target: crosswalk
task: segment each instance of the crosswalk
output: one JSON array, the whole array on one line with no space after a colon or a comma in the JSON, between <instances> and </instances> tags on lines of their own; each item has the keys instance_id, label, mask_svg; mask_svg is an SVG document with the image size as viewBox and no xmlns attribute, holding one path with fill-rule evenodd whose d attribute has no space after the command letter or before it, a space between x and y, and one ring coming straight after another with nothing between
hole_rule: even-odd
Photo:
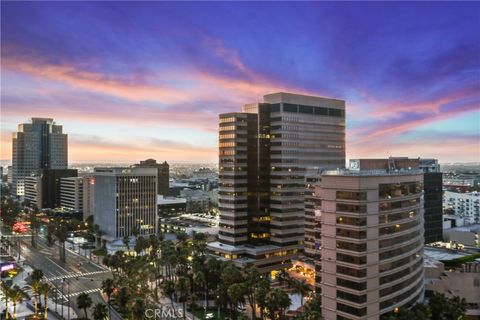
<instances>
[{"instance_id":1,"label":"crosswalk","mask_svg":"<svg viewBox=\"0 0 480 320\"><path fill-rule=\"evenodd\" d=\"M97 271L81 273L73 273L60 276L50 277L46 279L50 281L65 279L68 279L82 277L96 275L105 273L109 273L111 271L102 270L101 271Z\"/></svg>"},{"instance_id":2,"label":"crosswalk","mask_svg":"<svg viewBox=\"0 0 480 320\"><path fill-rule=\"evenodd\" d=\"M70 297L74 297L80 295L82 293L86 293L88 294L96 292L100 292L102 290L99 288L95 288L97 289L93 289L77 292L68 294L68 295L65 296Z\"/></svg>"}]
</instances>

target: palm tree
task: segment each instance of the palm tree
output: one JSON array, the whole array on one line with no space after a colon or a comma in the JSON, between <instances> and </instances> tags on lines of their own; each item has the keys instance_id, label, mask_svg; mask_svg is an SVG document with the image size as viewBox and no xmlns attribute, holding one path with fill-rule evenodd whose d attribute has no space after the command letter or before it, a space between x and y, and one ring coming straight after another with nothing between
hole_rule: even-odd
<instances>
[{"instance_id":1,"label":"palm tree","mask_svg":"<svg viewBox=\"0 0 480 320\"><path fill-rule=\"evenodd\" d=\"M31 238L31 243L32 247L37 248L36 239L38 236L38 228L39 230L40 223L36 216L36 211L38 211L38 209L34 209L34 212L30 214L30 218Z\"/></svg>"},{"instance_id":2,"label":"palm tree","mask_svg":"<svg viewBox=\"0 0 480 320\"><path fill-rule=\"evenodd\" d=\"M38 304L41 292L41 288L42 284L40 280L34 279L36 280L32 280L31 283L26 287L30 289L31 289L34 296L35 301L34 302L34 309L35 315L38 315Z\"/></svg>"},{"instance_id":3,"label":"palm tree","mask_svg":"<svg viewBox=\"0 0 480 320\"><path fill-rule=\"evenodd\" d=\"M107 296L107 302L108 306L109 318L111 318L111 303L110 305L111 300L111 296L114 291L115 287L115 284L113 279L109 278L102 281L102 284L101 289L102 287L102 292L106 294Z\"/></svg>"},{"instance_id":4,"label":"palm tree","mask_svg":"<svg viewBox=\"0 0 480 320\"><path fill-rule=\"evenodd\" d=\"M264 313L267 306L266 305L266 297L267 295L270 291L270 285L269 281L265 278L262 278L254 292L254 295L255 301L258 306L260 310L260 319L264 319Z\"/></svg>"},{"instance_id":5,"label":"palm tree","mask_svg":"<svg viewBox=\"0 0 480 320\"><path fill-rule=\"evenodd\" d=\"M129 254L130 250L130 237L127 235L125 235L122 239L122 240L124 244L127 248L127 251Z\"/></svg>"},{"instance_id":6,"label":"palm tree","mask_svg":"<svg viewBox=\"0 0 480 320\"><path fill-rule=\"evenodd\" d=\"M258 268L257 268L253 266L249 266L244 270L245 276L246 291L245 294L252 309L251 314L251 319L255 320L256 318L256 309L255 292L261 280L261 277L259 271L258 273Z\"/></svg>"},{"instance_id":7,"label":"palm tree","mask_svg":"<svg viewBox=\"0 0 480 320\"><path fill-rule=\"evenodd\" d=\"M17 304L22 302L24 300L29 298L28 294L19 287L16 285L11 289L10 294L10 300L12 301L14 308L13 313L13 317L16 318L16 308Z\"/></svg>"},{"instance_id":8,"label":"palm tree","mask_svg":"<svg viewBox=\"0 0 480 320\"><path fill-rule=\"evenodd\" d=\"M4 319L8 319L9 318L8 309L8 300L10 296L12 288L11 289L11 284L7 284L6 282L2 282L0 288L5 300L5 312L6 318Z\"/></svg>"},{"instance_id":9,"label":"palm tree","mask_svg":"<svg viewBox=\"0 0 480 320\"><path fill-rule=\"evenodd\" d=\"M85 318L88 319L87 309L91 307L93 302L92 301L91 297L87 294L86 293L82 293L78 295L77 300L77 307L84 310Z\"/></svg>"},{"instance_id":10,"label":"palm tree","mask_svg":"<svg viewBox=\"0 0 480 320\"><path fill-rule=\"evenodd\" d=\"M53 289L51 285L45 282L46 283L42 283L40 289L40 293L43 294L44 298L44 312L45 310L44 318L47 319L48 319L48 296Z\"/></svg>"},{"instance_id":11,"label":"palm tree","mask_svg":"<svg viewBox=\"0 0 480 320\"><path fill-rule=\"evenodd\" d=\"M107 310L106 306L102 303L98 303L93 307L92 314L94 320L104 320L107 315ZM111 318L109 315L109 319Z\"/></svg>"},{"instance_id":12,"label":"palm tree","mask_svg":"<svg viewBox=\"0 0 480 320\"><path fill-rule=\"evenodd\" d=\"M66 254L65 243L68 236L67 234L68 230L67 230L66 226L61 224L57 228L55 232L55 236L56 236L60 244L59 249L60 259L62 262L66 262Z\"/></svg>"},{"instance_id":13,"label":"palm tree","mask_svg":"<svg viewBox=\"0 0 480 320\"><path fill-rule=\"evenodd\" d=\"M182 299L183 315L184 319L186 315L185 311L186 309L186 302L188 295L188 280L186 277L182 276L178 278L178 279L175 286L177 292L178 292L180 299Z\"/></svg>"}]
</instances>

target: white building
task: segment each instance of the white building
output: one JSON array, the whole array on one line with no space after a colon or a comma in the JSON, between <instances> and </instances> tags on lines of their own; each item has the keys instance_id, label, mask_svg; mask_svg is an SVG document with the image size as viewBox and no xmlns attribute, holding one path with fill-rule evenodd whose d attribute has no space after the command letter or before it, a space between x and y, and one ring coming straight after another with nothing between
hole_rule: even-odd
<instances>
[{"instance_id":1,"label":"white building","mask_svg":"<svg viewBox=\"0 0 480 320\"><path fill-rule=\"evenodd\" d=\"M463 217L466 225L480 222L480 192L464 193L460 193L448 191L445 191L443 198L443 207L445 211L449 209L453 210L454 214L458 216Z\"/></svg>"},{"instance_id":2,"label":"white building","mask_svg":"<svg viewBox=\"0 0 480 320\"><path fill-rule=\"evenodd\" d=\"M140 236L146 236L157 233L158 228L157 215L157 168L153 167L137 167L123 168L118 167L114 168L95 168L94 175L94 221L104 233L104 239L110 241L127 236L131 236L134 229L138 230Z\"/></svg>"},{"instance_id":3,"label":"white building","mask_svg":"<svg viewBox=\"0 0 480 320\"><path fill-rule=\"evenodd\" d=\"M82 177L69 177L65 178L60 178L60 198L61 206L66 209L79 212L82 211L83 213L83 184L84 182Z\"/></svg>"}]
</instances>

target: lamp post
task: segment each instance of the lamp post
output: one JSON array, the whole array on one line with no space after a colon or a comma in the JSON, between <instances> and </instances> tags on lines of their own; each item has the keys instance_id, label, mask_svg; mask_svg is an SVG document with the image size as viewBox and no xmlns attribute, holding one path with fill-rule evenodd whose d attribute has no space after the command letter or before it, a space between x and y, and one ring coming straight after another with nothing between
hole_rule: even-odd
<instances>
[{"instance_id":1,"label":"lamp post","mask_svg":"<svg viewBox=\"0 0 480 320\"><path fill-rule=\"evenodd\" d=\"M220 296L217 296L217 318L220 319L220 301L219 303Z\"/></svg>"},{"instance_id":2,"label":"lamp post","mask_svg":"<svg viewBox=\"0 0 480 320\"><path fill-rule=\"evenodd\" d=\"M67 301L68 305L68 318L66 319L70 320L70 303L69 288L69 281L67 279L67 295L68 303Z\"/></svg>"}]
</instances>

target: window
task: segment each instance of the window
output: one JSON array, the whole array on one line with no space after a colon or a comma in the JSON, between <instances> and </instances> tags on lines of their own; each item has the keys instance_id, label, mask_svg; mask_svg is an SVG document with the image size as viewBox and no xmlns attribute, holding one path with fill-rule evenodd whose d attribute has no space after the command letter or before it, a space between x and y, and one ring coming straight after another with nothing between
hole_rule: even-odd
<instances>
[{"instance_id":1,"label":"window","mask_svg":"<svg viewBox=\"0 0 480 320\"><path fill-rule=\"evenodd\" d=\"M285 103L283 103L283 111L286 112L292 112L297 113L297 105L293 104Z\"/></svg>"},{"instance_id":2,"label":"window","mask_svg":"<svg viewBox=\"0 0 480 320\"><path fill-rule=\"evenodd\" d=\"M366 226L366 218L358 218L343 216L338 216L337 219L337 224L347 225L358 226Z\"/></svg>"},{"instance_id":3,"label":"window","mask_svg":"<svg viewBox=\"0 0 480 320\"><path fill-rule=\"evenodd\" d=\"M365 213L366 211L366 205L359 205L347 204L337 203L336 206L336 211L350 212L353 213Z\"/></svg>"},{"instance_id":4,"label":"window","mask_svg":"<svg viewBox=\"0 0 480 320\"><path fill-rule=\"evenodd\" d=\"M313 108L312 106L300 105L299 106L299 113L312 114L314 113Z\"/></svg>"},{"instance_id":5,"label":"window","mask_svg":"<svg viewBox=\"0 0 480 320\"><path fill-rule=\"evenodd\" d=\"M339 117L343 117L344 113L344 111L340 109L336 109L330 108L328 109L329 113L330 116Z\"/></svg>"},{"instance_id":6,"label":"window","mask_svg":"<svg viewBox=\"0 0 480 320\"><path fill-rule=\"evenodd\" d=\"M315 107L314 110L315 114L318 115L322 115L327 116L328 114L328 108L320 107Z\"/></svg>"},{"instance_id":7,"label":"window","mask_svg":"<svg viewBox=\"0 0 480 320\"><path fill-rule=\"evenodd\" d=\"M366 200L366 193L364 192L357 192L341 191L337 191L336 193L336 197L337 199L352 200Z\"/></svg>"},{"instance_id":8,"label":"window","mask_svg":"<svg viewBox=\"0 0 480 320\"><path fill-rule=\"evenodd\" d=\"M279 112L280 110L280 104L276 103L278 104L271 104L270 107L270 112Z\"/></svg>"}]
</instances>

